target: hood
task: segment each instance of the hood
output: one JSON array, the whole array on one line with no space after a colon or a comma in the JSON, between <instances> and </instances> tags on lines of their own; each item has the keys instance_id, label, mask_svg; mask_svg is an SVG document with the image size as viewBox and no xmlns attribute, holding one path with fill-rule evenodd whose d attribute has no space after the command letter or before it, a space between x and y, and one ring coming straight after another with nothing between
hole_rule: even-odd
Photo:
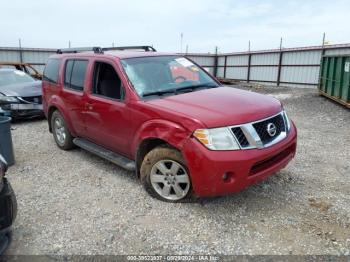
<instances>
[{"instance_id":1,"label":"hood","mask_svg":"<svg viewBox=\"0 0 350 262\"><path fill-rule=\"evenodd\" d=\"M275 98L268 96L259 94L254 92L246 91L230 87L218 87L220 88L207 89L199 91L187 93L179 95L166 97L159 99L149 101L147 102L157 107L160 107L186 115L200 121L209 128L236 125L263 119L278 113L282 110L281 103Z\"/></svg>"},{"instance_id":2,"label":"hood","mask_svg":"<svg viewBox=\"0 0 350 262\"><path fill-rule=\"evenodd\" d=\"M34 81L36 82L23 83L19 84L15 84L3 86L0 86L0 93L7 96L27 97L38 96L42 96L41 81Z\"/></svg>"}]
</instances>

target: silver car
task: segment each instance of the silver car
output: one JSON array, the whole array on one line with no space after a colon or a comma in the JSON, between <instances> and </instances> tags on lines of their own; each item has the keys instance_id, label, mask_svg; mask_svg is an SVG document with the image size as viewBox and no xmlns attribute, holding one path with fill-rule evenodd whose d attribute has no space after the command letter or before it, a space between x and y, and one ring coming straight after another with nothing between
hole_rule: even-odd
<instances>
[{"instance_id":1,"label":"silver car","mask_svg":"<svg viewBox=\"0 0 350 262\"><path fill-rule=\"evenodd\" d=\"M11 116L11 117L16 119L21 118L29 118L43 116L42 98L41 81L39 81L22 71L14 69L0 69L0 113Z\"/></svg>"}]
</instances>

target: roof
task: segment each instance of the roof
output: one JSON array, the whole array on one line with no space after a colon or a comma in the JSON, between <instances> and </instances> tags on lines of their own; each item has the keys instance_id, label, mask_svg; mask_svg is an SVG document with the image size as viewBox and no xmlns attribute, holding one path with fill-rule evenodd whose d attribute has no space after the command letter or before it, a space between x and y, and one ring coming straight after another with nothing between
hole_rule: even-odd
<instances>
[{"instance_id":1,"label":"roof","mask_svg":"<svg viewBox=\"0 0 350 262\"><path fill-rule=\"evenodd\" d=\"M52 58L73 57L96 57L101 56L101 57L105 56L114 58L125 59L129 58L146 57L166 56L169 55L177 56L177 54L173 53L153 52L132 51L106 51L105 50L103 54L96 53L89 51L88 52L74 53L54 54L56 55L51 56Z\"/></svg>"}]
</instances>

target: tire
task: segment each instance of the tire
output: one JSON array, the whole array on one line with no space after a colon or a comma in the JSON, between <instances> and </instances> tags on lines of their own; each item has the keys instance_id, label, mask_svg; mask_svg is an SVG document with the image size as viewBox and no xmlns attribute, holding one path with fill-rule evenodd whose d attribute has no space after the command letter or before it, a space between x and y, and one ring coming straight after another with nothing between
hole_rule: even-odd
<instances>
[{"instance_id":1,"label":"tire","mask_svg":"<svg viewBox=\"0 0 350 262\"><path fill-rule=\"evenodd\" d=\"M0 256L4 254L9 246L10 244L12 239L11 232L8 232L2 235L0 235Z\"/></svg>"},{"instance_id":2,"label":"tire","mask_svg":"<svg viewBox=\"0 0 350 262\"><path fill-rule=\"evenodd\" d=\"M190 176L185 162L180 152L174 148L164 147L158 147L149 152L145 157L141 165L140 172L141 178L141 182L147 192L153 197L166 202L188 202L192 197L192 189Z\"/></svg>"},{"instance_id":3,"label":"tire","mask_svg":"<svg viewBox=\"0 0 350 262\"><path fill-rule=\"evenodd\" d=\"M65 121L60 112L56 110L57 111L54 111L51 117L51 124L53 136L57 145L60 149L67 150L69 150L75 147L74 143L73 145L73 141L74 137L71 134L67 126Z\"/></svg>"},{"instance_id":4,"label":"tire","mask_svg":"<svg viewBox=\"0 0 350 262\"><path fill-rule=\"evenodd\" d=\"M16 196L12 187L10 183L8 182L7 181L8 185L8 188L11 195L12 207L13 212L12 217L12 222L14 222L17 216L18 209L18 205Z\"/></svg>"}]
</instances>

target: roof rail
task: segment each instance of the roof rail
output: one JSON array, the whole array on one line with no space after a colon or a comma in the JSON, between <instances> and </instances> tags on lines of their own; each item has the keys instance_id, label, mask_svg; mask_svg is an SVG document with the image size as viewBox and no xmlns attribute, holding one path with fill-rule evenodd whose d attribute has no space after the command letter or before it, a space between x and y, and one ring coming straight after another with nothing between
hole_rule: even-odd
<instances>
[{"instance_id":1,"label":"roof rail","mask_svg":"<svg viewBox=\"0 0 350 262\"><path fill-rule=\"evenodd\" d=\"M79 48L67 48L59 49L55 52L58 54L71 53L77 53L82 52L93 51L95 53L103 54L103 51L101 47L81 47Z\"/></svg>"},{"instance_id":2,"label":"roof rail","mask_svg":"<svg viewBox=\"0 0 350 262\"><path fill-rule=\"evenodd\" d=\"M156 52L156 49L151 46L122 46L118 47L110 47L102 48L102 51L121 50L119 51L128 50L144 50L146 52Z\"/></svg>"},{"instance_id":3,"label":"roof rail","mask_svg":"<svg viewBox=\"0 0 350 262\"><path fill-rule=\"evenodd\" d=\"M146 52L156 52L156 49L151 46L121 46L119 47L107 47L103 48L99 47L89 47L71 48L67 48L59 49L55 52L58 54L71 53L76 53L92 51L97 54L103 54L104 51L108 51L117 50L121 51L128 50L143 50Z\"/></svg>"}]
</instances>

